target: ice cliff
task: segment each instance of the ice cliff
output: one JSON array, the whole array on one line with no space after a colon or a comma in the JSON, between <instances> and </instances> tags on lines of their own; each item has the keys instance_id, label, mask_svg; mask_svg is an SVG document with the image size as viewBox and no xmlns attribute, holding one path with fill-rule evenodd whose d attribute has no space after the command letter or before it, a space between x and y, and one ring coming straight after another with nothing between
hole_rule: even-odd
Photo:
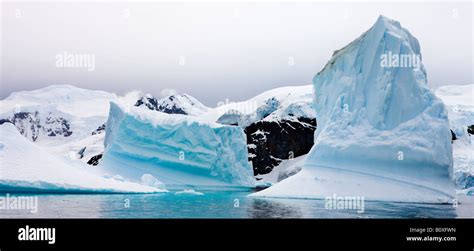
<instances>
[{"instance_id":1,"label":"ice cliff","mask_svg":"<svg viewBox=\"0 0 474 251\"><path fill-rule=\"evenodd\" d=\"M108 178L96 170L88 169L88 166L82 163L74 163L73 160L60 158L48 152L41 147L33 143L20 134L15 126L11 123L5 123L0 126L0 191L5 192L35 192L70 193L138 193L164 192L164 190L151 187L135 183Z\"/></svg>"},{"instance_id":2,"label":"ice cliff","mask_svg":"<svg viewBox=\"0 0 474 251\"><path fill-rule=\"evenodd\" d=\"M417 39L413 36L396 21L380 16L374 25L366 32L345 47L335 52L332 58L320 72L313 78L314 93L314 103L318 125L315 135L315 143L306 160L303 171L262 192L255 194L257 196L313 198L323 198L332 194L365 196L369 200L379 200L444 203L451 202L453 189L451 180L453 161L452 156L451 135L445 105L428 89L425 69L421 62L420 46ZM409 58L413 60L410 65ZM403 58L405 64L401 64Z\"/></svg>"},{"instance_id":3,"label":"ice cliff","mask_svg":"<svg viewBox=\"0 0 474 251\"><path fill-rule=\"evenodd\" d=\"M112 175L120 175L129 179L139 181L144 174L151 174L171 189L178 189L194 187L201 189L245 189L255 186L255 182L251 166L248 161L248 155L245 134L240 127L230 126L213 123L195 117L178 114L167 114L140 108L135 106L125 107L112 102L107 123L105 141L105 152L100 167Z\"/></svg>"}]
</instances>

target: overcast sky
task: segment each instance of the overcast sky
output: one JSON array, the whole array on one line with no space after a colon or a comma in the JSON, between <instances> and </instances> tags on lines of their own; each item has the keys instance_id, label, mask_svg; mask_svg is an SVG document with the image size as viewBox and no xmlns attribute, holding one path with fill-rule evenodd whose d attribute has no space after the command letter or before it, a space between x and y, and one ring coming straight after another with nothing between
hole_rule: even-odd
<instances>
[{"instance_id":1,"label":"overcast sky","mask_svg":"<svg viewBox=\"0 0 474 251\"><path fill-rule=\"evenodd\" d=\"M424 64L427 69L429 84L433 86L452 84L471 84L473 68L472 57L472 3L402 3L398 4L380 3L258 3L225 4L211 3L206 4L126 3L43 3L4 3L1 14L2 28L0 99L15 91L36 89L53 84L71 84L79 87L104 90L121 94L133 90L140 90L159 96L163 89L174 89L181 93L188 93L207 105L214 106L219 102L244 100L266 90L281 86L310 84L312 78L330 58L333 51L341 48L372 26L380 14L396 19L420 41ZM71 54L86 54L95 56L95 68L92 72L85 68L56 68L57 55L65 52Z\"/></svg>"}]
</instances>

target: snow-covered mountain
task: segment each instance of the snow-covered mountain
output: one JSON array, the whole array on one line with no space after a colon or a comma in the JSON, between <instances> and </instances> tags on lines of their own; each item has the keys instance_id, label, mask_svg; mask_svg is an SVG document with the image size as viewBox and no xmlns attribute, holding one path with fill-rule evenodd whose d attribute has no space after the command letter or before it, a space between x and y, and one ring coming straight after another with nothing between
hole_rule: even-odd
<instances>
[{"instance_id":1,"label":"snow-covered mountain","mask_svg":"<svg viewBox=\"0 0 474 251\"><path fill-rule=\"evenodd\" d=\"M103 136L99 132L103 131L108 114L109 102L114 101L126 103L135 102L139 95L137 92L123 97L120 97L112 93L84 89L69 85L52 85L47 87L31 91L25 91L13 93L5 99L0 101L0 124L11 123L17 127L20 133L33 142L46 148L49 152L62 157L77 158L87 162L93 157L103 152Z\"/></svg>"},{"instance_id":2,"label":"snow-covered mountain","mask_svg":"<svg viewBox=\"0 0 474 251\"><path fill-rule=\"evenodd\" d=\"M448 115L443 103L427 86L425 70L420 60L420 67L387 67L381 64L382 55L391 54L419 55L421 60L419 41L396 21L380 16L374 25L366 32L345 47L335 52L332 58L323 69L312 79L315 91L314 100L318 123L318 128L315 133L315 144L308 156L301 172L263 191L257 193L253 196L308 198L325 198L334 194L364 196L366 200L379 200L417 202L446 203L452 202L454 191L451 178L452 170L452 156L451 135L448 120Z\"/></svg>"},{"instance_id":3,"label":"snow-covered mountain","mask_svg":"<svg viewBox=\"0 0 474 251\"><path fill-rule=\"evenodd\" d=\"M80 88L70 85L53 85L36 90L16 92L11 94L5 99L1 101L0 115L16 109L19 110L30 107L43 107L55 110L78 117L84 117L107 116L108 112L108 103L112 100L117 98L117 95L102 91L89 90Z\"/></svg>"},{"instance_id":4,"label":"snow-covered mountain","mask_svg":"<svg viewBox=\"0 0 474 251\"><path fill-rule=\"evenodd\" d=\"M135 104L137 107L144 106L151 110L159 111L170 114L179 114L195 116L199 116L208 111L208 108L193 97L187 94L181 94L171 95L158 100L157 98L150 94L146 94L139 99Z\"/></svg>"},{"instance_id":5,"label":"snow-covered mountain","mask_svg":"<svg viewBox=\"0 0 474 251\"><path fill-rule=\"evenodd\" d=\"M0 118L3 122L8 121L16 125L22 134L33 141L48 143L54 138L55 144L61 141L68 141L82 138L95 129L104 122L107 116L109 102L118 98L115 94L99 91L95 91L78 88L70 85L54 85L37 90L13 93L5 99L1 101Z\"/></svg>"},{"instance_id":6,"label":"snow-covered mountain","mask_svg":"<svg viewBox=\"0 0 474 251\"><path fill-rule=\"evenodd\" d=\"M217 107L202 116L209 120L224 124L237 125L244 128L258 121L294 120L300 117L311 118L315 118L315 113L312 102L312 85L305 85L303 86L291 86L276 88L262 93L248 100L239 102L230 102Z\"/></svg>"}]
</instances>

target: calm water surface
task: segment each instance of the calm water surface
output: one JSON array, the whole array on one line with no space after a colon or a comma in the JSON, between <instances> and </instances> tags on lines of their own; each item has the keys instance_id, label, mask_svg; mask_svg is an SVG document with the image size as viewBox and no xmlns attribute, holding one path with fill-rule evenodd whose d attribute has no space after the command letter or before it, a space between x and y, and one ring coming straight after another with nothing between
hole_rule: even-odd
<instances>
[{"instance_id":1,"label":"calm water surface","mask_svg":"<svg viewBox=\"0 0 474 251\"><path fill-rule=\"evenodd\" d=\"M473 217L474 205L474 197L470 196L463 197L461 204L456 208L451 205L401 203L373 202L365 201L364 212L359 214L356 210L331 210L325 209L325 200L277 199L264 199L247 197L248 192L207 192L203 195L176 195L172 192L161 194L68 194L35 194L38 198L38 212L34 213L24 210L0 210L0 218L440 218ZM31 196L33 194L10 194L10 196Z\"/></svg>"}]
</instances>

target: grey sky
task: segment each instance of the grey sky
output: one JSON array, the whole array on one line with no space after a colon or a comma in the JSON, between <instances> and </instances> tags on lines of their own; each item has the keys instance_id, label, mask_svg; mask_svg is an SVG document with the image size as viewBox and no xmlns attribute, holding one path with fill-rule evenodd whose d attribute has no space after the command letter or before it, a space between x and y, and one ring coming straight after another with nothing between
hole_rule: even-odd
<instances>
[{"instance_id":1,"label":"grey sky","mask_svg":"<svg viewBox=\"0 0 474 251\"><path fill-rule=\"evenodd\" d=\"M70 84L84 88L105 90L120 94L137 89L159 96L162 89L172 88L182 93L188 93L207 105L214 106L219 102L228 99L232 101L247 99L263 91L280 86L310 84L313 76L324 66L334 50L339 49L357 37L374 23L379 13L397 20L420 40L424 64L427 69L429 84L433 86L451 84L471 84L473 68L472 57L472 3L466 3L280 3L203 4L187 3L177 4L157 3L44 3L2 3L2 38L0 99L4 98L14 91L36 89L52 84ZM64 52L78 54L93 54L95 58L95 70L63 68L55 67L56 55ZM294 65L288 63L294 59Z\"/></svg>"}]
</instances>

